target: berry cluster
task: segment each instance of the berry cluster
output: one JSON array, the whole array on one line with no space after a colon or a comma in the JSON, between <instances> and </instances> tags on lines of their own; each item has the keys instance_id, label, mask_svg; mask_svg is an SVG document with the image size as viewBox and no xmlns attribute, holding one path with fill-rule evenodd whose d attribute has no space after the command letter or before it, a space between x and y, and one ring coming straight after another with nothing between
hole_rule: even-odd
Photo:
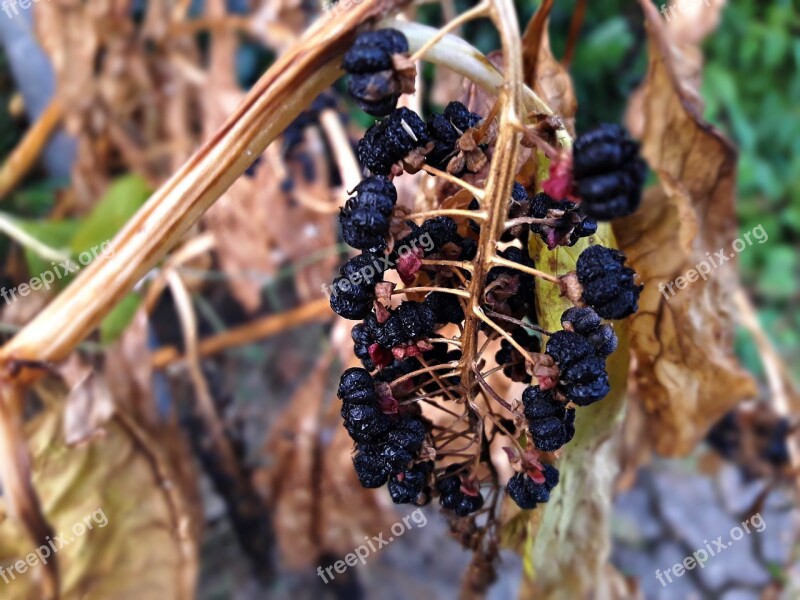
<instances>
[{"instance_id":1,"label":"berry cluster","mask_svg":"<svg viewBox=\"0 0 800 600\"><path fill-rule=\"evenodd\" d=\"M498 247L477 249L488 233L482 229L497 218L496 210L481 204L476 188L492 151L496 126L457 101L425 120L407 108L396 108L399 96L407 91L408 43L397 30L382 30L360 34L344 59L350 93L365 111L382 118L367 130L356 151L367 175L339 214L344 241L362 253L346 261L333 283L332 310L345 318L360 321L351 329L354 352L364 367L347 369L338 384L344 425L355 443L354 463L361 485L371 488L387 485L393 502L423 504L438 494L440 505L458 518L487 510L482 489L490 478L498 489L497 470L485 468L494 435L504 435L514 447L505 447L517 472L507 483L508 496L525 510L547 502L560 477L551 457L575 437L576 409L602 400L610 391L605 359L616 350L617 339L612 326L601 319L620 319L636 311L640 289L621 252L592 244L579 255L575 272L561 277L561 289L577 305L561 314L561 331L549 332L538 327L535 292L537 267L527 248L531 232L552 249L574 245L598 232L597 221L636 208L645 171L634 144L621 128L605 127L579 138L566 168L559 165L561 182L532 197L524 186L515 182L505 207L506 226L487 237L499 240ZM393 179L422 168L454 184L463 183L475 198L458 194L421 222L405 220ZM509 380L526 384L521 403L506 403L486 380L500 373ZM516 417L510 419L484 411L476 396L492 397ZM422 407L430 403L454 422L424 418ZM491 342L500 340L493 368L481 355ZM393 277L383 278L392 269L405 288L397 290ZM516 428L525 422L524 445ZM465 337L468 330L473 336L468 355ZM391 302L396 293L405 293L407 300ZM494 426L480 427L480 420L494 421ZM481 268L468 264L479 255Z\"/></svg>"},{"instance_id":2,"label":"berry cluster","mask_svg":"<svg viewBox=\"0 0 800 600\"><path fill-rule=\"evenodd\" d=\"M430 461L415 461L424 444L427 428L425 421L411 411L403 411L384 394L380 396L375 383L368 370L352 367L344 372L339 382L338 395L342 402L342 415L346 429L356 443L357 453L354 458L356 472L362 485L368 488L380 487L389 481L390 494L396 503L424 501L424 494L432 467Z\"/></svg>"}]
</instances>

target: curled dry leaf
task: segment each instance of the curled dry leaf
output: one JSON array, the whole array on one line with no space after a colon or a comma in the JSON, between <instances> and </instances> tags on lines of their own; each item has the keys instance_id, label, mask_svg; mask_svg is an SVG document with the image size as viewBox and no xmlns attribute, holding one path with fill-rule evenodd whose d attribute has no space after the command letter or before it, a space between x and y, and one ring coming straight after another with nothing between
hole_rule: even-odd
<instances>
[{"instance_id":1,"label":"curled dry leaf","mask_svg":"<svg viewBox=\"0 0 800 600\"><path fill-rule=\"evenodd\" d=\"M61 576L61 597L65 600L82 598L149 599L169 598L193 599L197 566L198 515L186 499L198 496L196 490L190 490L184 467L176 468L182 461L189 462L182 449L172 442L173 455L162 441L179 439L173 431L148 432L120 413L105 424L106 435L79 448L67 448L62 431L61 409L54 405L26 424L25 431L33 459L33 480L48 520L56 534L66 541L57 554ZM0 564L6 567L26 558L35 549L23 534L18 523L10 518L4 499L0 504ZM3 597L12 600L33 600L43 597L39 585L43 566L39 563L4 587Z\"/></svg>"},{"instance_id":2,"label":"curled dry leaf","mask_svg":"<svg viewBox=\"0 0 800 600\"><path fill-rule=\"evenodd\" d=\"M737 234L734 208L736 152L729 142L702 118L697 106L673 64L674 51L655 7L643 1L650 40L650 65L643 87L643 154L658 176L661 184L647 191L637 214L614 223L620 245L645 284L637 312L631 323L631 346L637 361L636 376L640 395L649 419L648 433L656 450L669 456L689 452L712 424L739 401L758 395L753 378L742 369L732 352L734 297L739 285L731 245ZM672 295L667 290L663 296L658 286L684 275L721 249L729 262Z\"/></svg>"},{"instance_id":3,"label":"curled dry leaf","mask_svg":"<svg viewBox=\"0 0 800 600\"><path fill-rule=\"evenodd\" d=\"M539 95L562 120L570 135L575 136L575 116L577 112L577 101L570 76L566 68L556 59L551 50L548 30L550 13L554 3L553 0L544 0L530 21L522 38L525 82Z\"/></svg>"}]
</instances>

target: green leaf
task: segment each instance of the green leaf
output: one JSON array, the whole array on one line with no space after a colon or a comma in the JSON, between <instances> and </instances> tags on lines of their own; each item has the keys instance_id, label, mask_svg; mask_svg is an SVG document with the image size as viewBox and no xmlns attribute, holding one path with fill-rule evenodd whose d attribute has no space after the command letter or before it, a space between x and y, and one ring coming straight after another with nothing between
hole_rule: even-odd
<instances>
[{"instance_id":1,"label":"green leaf","mask_svg":"<svg viewBox=\"0 0 800 600\"><path fill-rule=\"evenodd\" d=\"M100 335L101 343L105 345L112 343L120 336L133 319L141 303L141 298L138 294L130 293L123 298L102 321L100 327Z\"/></svg>"},{"instance_id":2,"label":"green leaf","mask_svg":"<svg viewBox=\"0 0 800 600\"><path fill-rule=\"evenodd\" d=\"M144 203L150 195L152 191L142 177L134 175L126 175L114 181L109 188L106 193L94 207L91 213L85 219L69 245L73 255L78 255L82 252L100 248L103 243L111 239L129 219Z\"/></svg>"}]
</instances>

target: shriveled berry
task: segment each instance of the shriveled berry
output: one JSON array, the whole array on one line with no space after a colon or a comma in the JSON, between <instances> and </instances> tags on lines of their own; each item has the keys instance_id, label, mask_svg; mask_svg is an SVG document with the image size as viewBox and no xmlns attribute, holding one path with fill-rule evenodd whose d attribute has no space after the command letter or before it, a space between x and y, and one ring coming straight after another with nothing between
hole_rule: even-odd
<instances>
[{"instance_id":1,"label":"shriveled berry","mask_svg":"<svg viewBox=\"0 0 800 600\"><path fill-rule=\"evenodd\" d=\"M544 465L542 472L546 481L536 484L526 472L518 473L511 478L508 483L507 488L509 495L520 508L527 509L532 509L536 507L538 503L543 503L548 501L550 497L550 493L557 484L559 479L559 475L557 469L551 465Z\"/></svg>"},{"instance_id":2,"label":"shriveled berry","mask_svg":"<svg viewBox=\"0 0 800 600\"><path fill-rule=\"evenodd\" d=\"M370 355L369 348L375 342L364 324L360 323L353 327L351 333L351 337L354 343L354 353L361 361L365 369L371 371L375 369L375 365L372 360Z\"/></svg>"},{"instance_id":3,"label":"shriveled berry","mask_svg":"<svg viewBox=\"0 0 800 600\"><path fill-rule=\"evenodd\" d=\"M542 390L537 386L528 386L523 393L522 397L526 419L533 421L546 418L554 417L562 419L565 418L566 410L564 403L557 400L551 390Z\"/></svg>"},{"instance_id":4,"label":"shriveled berry","mask_svg":"<svg viewBox=\"0 0 800 600\"><path fill-rule=\"evenodd\" d=\"M551 452L557 450L572 440L575 433L574 423L575 417L575 408L567 409L564 420L553 417L538 420L530 423L529 428L531 435L536 446L540 451Z\"/></svg>"},{"instance_id":5,"label":"shriveled berry","mask_svg":"<svg viewBox=\"0 0 800 600\"><path fill-rule=\"evenodd\" d=\"M353 459L355 470L362 486L366 488L378 488L385 484L390 474L384 462L378 457L360 452Z\"/></svg>"},{"instance_id":6,"label":"shriveled berry","mask_svg":"<svg viewBox=\"0 0 800 600\"><path fill-rule=\"evenodd\" d=\"M461 490L461 479L459 474L452 474L446 475L438 480L436 484L436 488L440 495L440 503L443 508L451 510L459 517L464 517L471 513L480 509L483 505L484 500L479 491L476 495L466 494ZM446 473L451 473L459 469L459 465L453 465L447 469Z\"/></svg>"},{"instance_id":7,"label":"shriveled berry","mask_svg":"<svg viewBox=\"0 0 800 600\"><path fill-rule=\"evenodd\" d=\"M373 404L378 401L373 379L367 370L356 367L346 369L340 378L337 394L343 403L356 405Z\"/></svg>"},{"instance_id":8,"label":"shriveled berry","mask_svg":"<svg viewBox=\"0 0 800 600\"><path fill-rule=\"evenodd\" d=\"M588 341L580 335L576 333L562 330L554 333L549 339L547 343L546 350L547 354L551 355L561 370L566 369L584 359L594 355L594 349Z\"/></svg>"},{"instance_id":9,"label":"shriveled berry","mask_svg":"<svg viewBox=\"0 0 800 600\"><path fill-rule=\"evenodd\" d=\"M575 203L565 200L556 200L545 193L539 193L530 202L528 215L532 218L553 220L555 224L534 223L530 225L530 230L538 235L547 246L552 249L558 246L572 246L582 237L593 235L597 230L597 224L595 220L582 214Z\"/></svg>"},{"instance_id":10,"label":"shriveled berry","mask_svg":"<svg viewBox=\"0 0 800 600\"><path fill-rule=\"evenodd\" d=\"M430 139L433 143L433 150L427 155L427 163L440 170L447 170L451 160L458 152L457 143L466 130L478 126L482 120L480 116L469 111L461 102L454 101L449 103L442 114L435 114L430 117L427 124L427 128ZM460 175L464 169L458 170L454 175Z\"/></svg>"},{"instance_id":11,"label":"shriveled berry","mask_svg":"<svg viewBox=\"0 0 800 600\"><path fill-rule=\"evenodd\" d=\"M610 356L616 349L618 341L612 326L608 324L603 324L599 316L594 310L588 307L573 307L562 313L561 322L563 327L570 328L575 332L585 337L594 348L597 355L603 357Z\"/></svg>"},{"instance_id":12,"label":"shriveled berry","mask_svg":"<svg viewBox=\"0 0 800 600\"><path fill-rule=\"evenodd\" d=\"M388 442L377 442L379 443L361 444L357 448L362 452L369 454L383 461L390 472L396 472L405 468L413 458L412 453L406 449ZM391 431L389 435L395 432Z\"/></svg>"},{"instance_id":13,"label":"shriveled berry","mask_svg":"<svg viewBox=\"0 0 800 600\"><path fill-rule=\"evenodd\" d=\"M330 306L334 313L346 319L354 320L363 319L370 313L372 305L372 299L362 300L356 300L344 294L336 294L331 296L330 301Z\"/></svg>"},{"instance_id":14,"label":"shriveled berry","mask_svg":"<svg viewBox=\"0 0 800 600\"><path fill-rule=\"evenodd\" d=\"M622 319L638 311L638 298L643 286L635 284L635 272L630 268L625 266L626 258L622 252L594 244L581 253L576 264L576 272L578 280L583 288L583 298L601 317L609 319Z\"/></svg>"},{"instance_id":15,"label":"shriveled berry","mask_svg":"<svg viewBox=\"0 0 800 600\"><path fill-rule=\"evenodd\" d=\"M348 200L340 212L339 219L342 229L342 233L346 243L355 248L364 250L385 248L385 239L389 229L391 214L397 200L396 187L384 176L373 176L365 179L357 185L354 191L355 195Z\"/></svg>"},{"instance_id":16,"label":"shriveled berry","mask_svg":"<svg viewBox=\"0 0 800 600\"><path fill-rule=\"evenodd\" d=\"M473 496L458 492L453 494L440 496L440 503L443 508L451 510L459 517L465 517L472 513L481 509L484 502L483 496L479 494Z\"/></svg>"},{"instance_id":17,"label":"shriveled berry","mask_svg":"<svg viewBox=\"0 0 800 600\"><path fill-rule=\"evenodd\" d=\"M575 409L567 409L564 403L557 400L551 390L541 390L538 385L526 389L523 393L523 403L531 434L537 449L544 451L554 451L571 441L575 431L574 427Z\"/></svg>"},{"instance_id":18,"label":"shriveled berry","mask_svg":"<svg viewBox=\"0 0 800 600\"><path fill-rule=\"evenodd\" d=\"M393 111L389 116L370 127L358 144L357 154L361 163L373 174L388 175L391 171L394 164L406 158L413 149L425 146L428 140L427 132L425 124L418 115L409 109L402 107Z\"/></svg>"},{"instance_id":19,"label":"shriveled berry","mask_svg":"<svg viewBox=\"0 0 800 600\"><path fill-rule=\"evenodd\" d=\"M430 337L435 327L435 318L431 309L423 303L411 301L405 301L398 308L390 311L390 316L382 323L378 322L376 315L372 314L367 317L365 324L373 338L384 348L391 349L398 345L403 344L419 339Z\"/></svg>"},{"instance_id":20,"label":"shriveled berry","mask_svg":"<svg viewBox=\"0 0 800 600\"><path fill-rule=\"evenodd\" d=\"M646 174L646 165L639 155L639 144L630 138L623 128L614 124L605 124L578 137L575 142L573 150L573 175L578 192L583 202L586 213L598 219L609 220L631 214L638 208L641 198L642 188Z\"/></svg>"},{"instance_id":21,"label":"shriveled berry","mask_svg":"<svg viewBox=\"0 0 800 600\"><path fill-rule=\"evenodd\" d=\"M444 324L445 323L461 323L464 319L464 312L457 295L444 292L431 292L425 299L425 304L432 310L434 317L436 323Z\"/></svg>"},{"instance_id":22,"label":"shriveled berry","mask_svg":"<svg viewBox=\"0 0 800 600\"><path fill-rule=\"evenodd\" d=\"M384 116L394 109L402 90L401 75L395 72L392 55L408 53L408 42L402 33L394 29L381 29L381 30L362 32L356 38L353 45L344 56L342 68L349 73L348 90L362 109L375 116Z\"/></svg>"},{"instance_id":23,"label":"shriveled berry","mask_svg":"<svg viewBox=\"0 0 800 600\"><path fill-rule=\"evenodd\" d=\"M394 474L389 477L388 489L393 502L397 504L410 503L424 504L427 499L428 494L423 494L427 486L427 480L433 468L432 462L427 461L414 465L411 469L407 469Z\"/></svg>"},{"instance_id":24,"label":"shriveled berry","mask_svg":"<svg viewBox=\"0 0 800 600\"><path fill-rule=\"evenodd\" d=\"M426 430L424 423L419 418L409 417L400 421L395 429L388 434L387 441L391 444L404 449L412 453L418 452L424 441Z\"/></svg>"}]
</instances>

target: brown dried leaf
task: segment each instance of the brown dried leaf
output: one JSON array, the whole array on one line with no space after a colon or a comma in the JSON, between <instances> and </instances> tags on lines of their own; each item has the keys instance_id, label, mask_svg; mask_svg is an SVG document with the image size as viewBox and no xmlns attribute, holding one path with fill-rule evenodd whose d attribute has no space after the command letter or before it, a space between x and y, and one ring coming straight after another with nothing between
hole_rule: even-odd
<instances>
[{"instance_id":1,"label":"brown dried leaf","mask_svg":"<svg viewBox=\"0 0 800 600\"><path fill-rule=\"evenodd\" d=\"M696 100L697 90L687 91L687 81L682 81L674 66L674 51L655 6L643 1L650 38L650 67L643 88L643 154L659 177L661 185L647 191L637 214L614 223L620 244L645 284L638 312L632 320L632 347L637 360L636 378L649 422L648 431L657 451L671 456L688 452L722 414L743 399L757 395L756 385L732 354L733 312L732 300L739 285L734 264L728 264L674 294L662 295L659 286L683 275L708 258L707 254L723 249L727 255L736 236L734 208L736 153L729 141L702 119Z\"/></svg>"},{"instance_id":2,"label":"brown dried leaf","mask_svg":"<svg viewBox=\"0 0 800 600\"><path fill-rule=\"evenodd\" d=\"M567 130L574 137L575 116L577 111L577 101L570 76L567 70L554 56L551 49L548 29L550 12L553 5L553 0L544 0L530 21L522 38L524 67L524 80L562 120Z\"/></svg>"},{"instance_id":3,"label":"brown dried leaf","mask_svg":"<svg viewBox=\"0 0 800 600\"><path fill-rule=\"evenodd\" d=\"M60 410L53 407L34 418L25 428L33 458L33 480L47 517L56 533L68 541L57 553L61 576L61 598L67 600L81 598L145 599L193 597L197 570L197 515L186 499L197 495L186 486L187 479L173 467L180 461L166 454L162 446L164 439L178 439L174 431L159 431L157 438L123 415L117 415L106 424L106 437L92 441L80 448L68 448L63 437ZM17 522L8 517L6 504L3 499L0 503L0 564L6 567L23 560L35 549L22 533ZM40 562L23 574L15 570L15 580L4 586L4 598L32 600L42 598L38 585L43 568ZM86 531L79 535L81 525Z\"/></svg>"}]
</instances>

